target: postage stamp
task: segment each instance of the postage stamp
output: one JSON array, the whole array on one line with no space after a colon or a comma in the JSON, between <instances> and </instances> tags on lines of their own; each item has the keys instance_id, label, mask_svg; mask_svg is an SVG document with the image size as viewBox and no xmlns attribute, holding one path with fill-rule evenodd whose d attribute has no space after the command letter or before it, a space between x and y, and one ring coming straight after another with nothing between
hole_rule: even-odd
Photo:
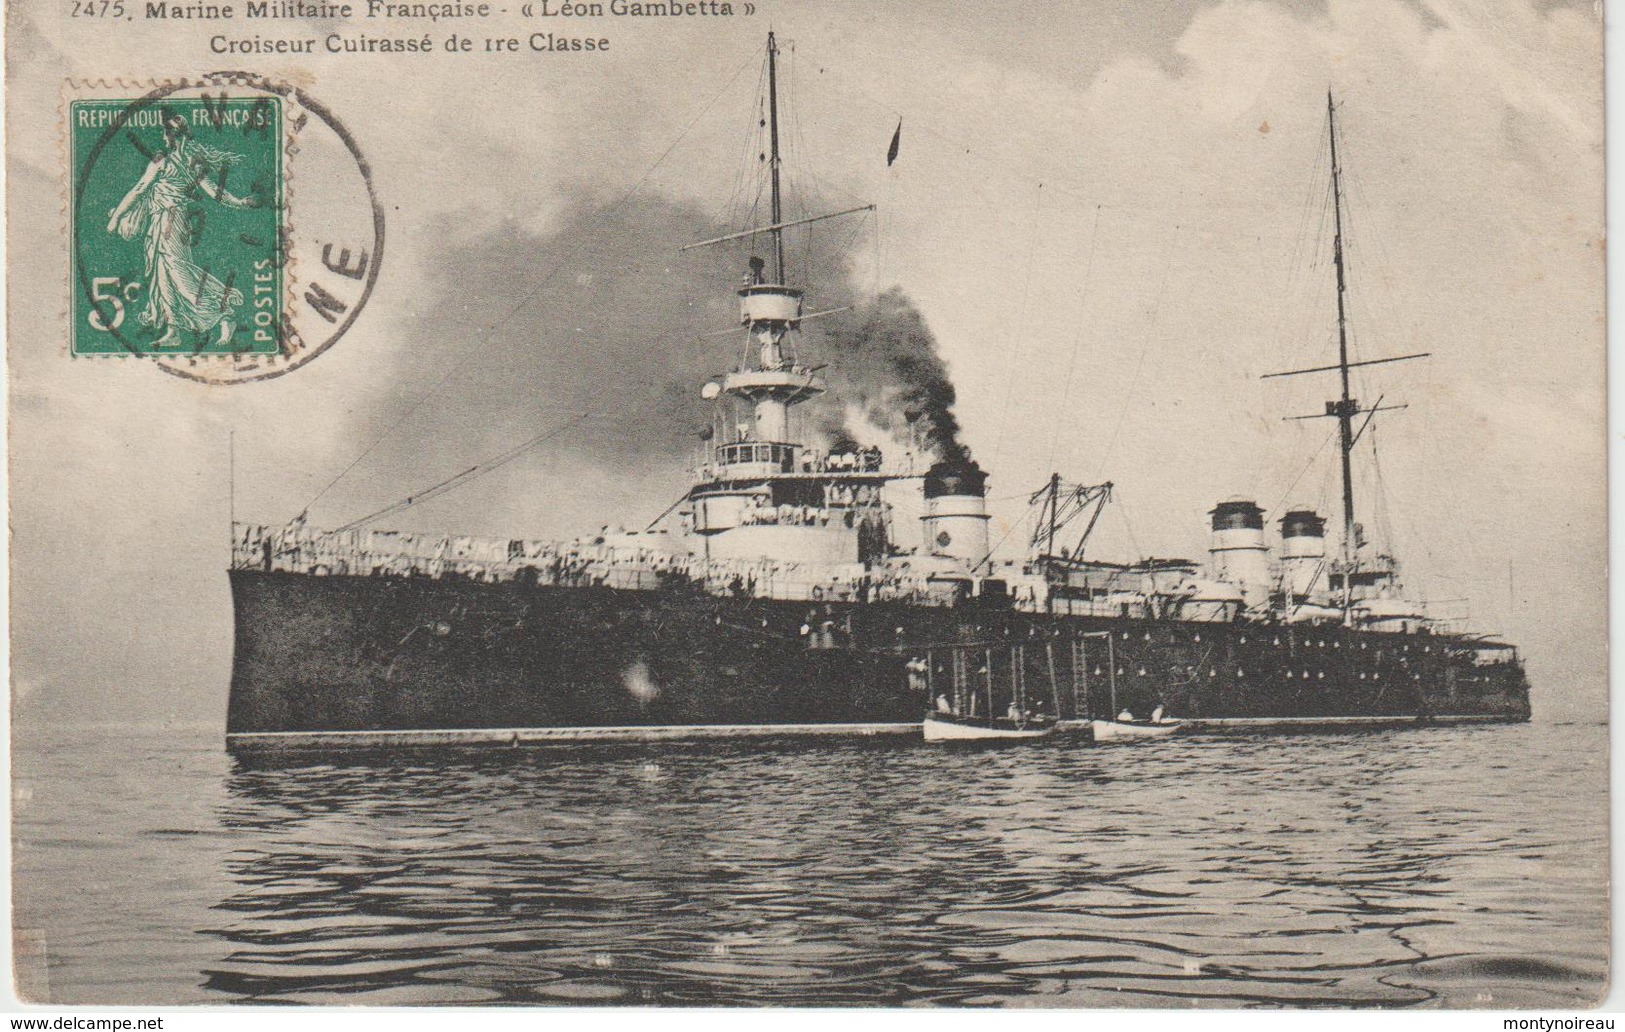
<instances>
[{"instance_id":1,"label":"postage stamp","mask_svg":"<svg viewBox=\"0 0 1625 1032\"><path fill-rule=\"evenodd\" d=\"M210 383L241 383L278 376L304 365L340 339L358 319L377 279L384 241L383 210L375 194L369 167L353 137L332 113L292 84L244 73L225 72L133 88L121 83L70 83L65 107L69 222L70 353L75 357L134 356L149 359L169 373Z\"/></svg>"},{"instance_id":2,"label":"postage stamp","mask_svg":"<svg viewBox=\"0 0 1625 1032\"><path fill-rule=\"evenodd\" d=\"M281 237L285 210L280 97L173 97L138 107L136 98L76 100L68 108L74 176L72 244L75 256L71 341L73 354L279 354L283 332Z\"/></svg>"}]
</instances>

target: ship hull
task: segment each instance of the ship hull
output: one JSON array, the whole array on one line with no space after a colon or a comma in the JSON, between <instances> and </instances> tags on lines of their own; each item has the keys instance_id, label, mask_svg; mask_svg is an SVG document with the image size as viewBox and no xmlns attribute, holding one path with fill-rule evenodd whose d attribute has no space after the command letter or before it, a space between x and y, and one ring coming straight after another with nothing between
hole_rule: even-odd
<instances>
[{"instance_id":1,"label":"ship hull","mask_svg":"<svg viewBox=\"0 0 1625 1032\"><path fill-rule=\"evenodd\" d=\"M919 713L941 695L1008 697L1018 684L1026 699L1067 721L1161 705L1194 725L1297 726L1463 720L1520 721L1529 717L1527 684L1517 663L1474 664L1469 643L1442 635L1380 634L1325 627L1049 616L1009 610L714 597L684 585L652 590L500 583L447 578L327 575L231 570L236 638L226 732L233 750L388 744L511 743L560 739L637 739L676 735L919 732ZM910 672L909 661L928 659L928 674Z\"/></svg>"}]
</instances>

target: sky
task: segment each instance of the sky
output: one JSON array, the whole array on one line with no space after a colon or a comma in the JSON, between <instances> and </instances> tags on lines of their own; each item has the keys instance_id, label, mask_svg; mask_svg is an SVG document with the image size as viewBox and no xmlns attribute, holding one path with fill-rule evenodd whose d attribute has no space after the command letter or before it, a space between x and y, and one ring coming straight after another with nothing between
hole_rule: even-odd
<instances>
[{"instance_id":1,"label":"sky","mask_svg":"<svg viewBox=\"0 0 1625 1032\"><path fill-rule=\"evenodd\" d=\"M1350 321L1356 359L1428 350L1432 358L1362 371L1356 396L1410 407L1377 423L1386 518L1368 515L1379 482L1361 473L1362 516L1400 555L1410 586L1524 649L1540 717L1600 716L1606 705L1601 23L1592 5L1378 0L1028 4L1018 17L1002 6L770 2L755 17L604 23L617 48L600 56L263 58L251 70L297 81L346 124L372 166L390 240L375 292L360 320L330 351L287 377L234 388L181 381L137 360L68 360L60 111L64 80L119 73L130 81L214 69L205 27L128 23L124 50L37 0L8 7L13 671L16 720L222 722L232 643L226 568L228 515L280 524L309 505L313 523L332 526L383 506L584 411L590 418L474 486L408 512L398 528L558 538L652 518L685 488L703 377L728 367L734 343L705 335L728 326L739 253L677 249L749 218L738 175L750 162L764 30L783 40L791 211L877 203L878 214L817 230L809 305L900 289L933 332L956 388L965 441L991 474L995 532L1015 554L1027 494L1050 476L1116 484L1116 502L1090 546L1097 556L1203 555L1207 509L1238 494L1278 515L1293 503L1336 508L1328 421L1281 419L1319 411L1335 385L1323 376L1260 380L1260 374L1335 360L1335 307L1324 217L1326 91L1334 92L1347 197ZM883 160L898 120L904 129L897 163Z\"/></svg>"}]
</instances>

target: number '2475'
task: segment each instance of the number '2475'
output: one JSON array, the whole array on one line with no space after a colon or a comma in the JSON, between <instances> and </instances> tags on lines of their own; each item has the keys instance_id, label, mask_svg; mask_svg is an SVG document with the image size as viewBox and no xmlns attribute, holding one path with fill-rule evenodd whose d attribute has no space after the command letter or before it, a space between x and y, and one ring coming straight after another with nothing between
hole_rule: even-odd
<instances>
[{"instance_id":1,"label":"number '2475'","mask_svg":"<svg viewBox=\"0 0 1625 1032\"><path fill-rule=\"evenodd\" d=\"M121 18L126 14L122 0L74 0L72 7L72 14L76 17L98 17Z\"/></svg>"}]
</instances>

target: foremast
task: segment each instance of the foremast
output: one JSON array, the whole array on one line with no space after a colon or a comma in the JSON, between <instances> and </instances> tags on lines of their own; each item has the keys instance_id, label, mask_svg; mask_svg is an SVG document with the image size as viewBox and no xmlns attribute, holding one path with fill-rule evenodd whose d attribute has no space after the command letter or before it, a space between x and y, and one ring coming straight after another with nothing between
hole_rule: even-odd
<instances>
[{"instance_id":1,"label":"foremast","mask_svg":"<svg viewBox=\"0 0 1625 1032\"><path fill-rule=\"evenodd\" d=\"M689 493L691 527L702 538L706 557L742 560L770 557L811 564L852 563L884 549L886 540L880 487L889 476L881 471L879 449L853 449L838 456L817 454L798 439L792 427L793 409L824 394L828 388L818 369L803 364L798 354L802 321L828 313L804 313L804 290L788 283L785 232L792 227L874 209L872 205L791 220L785 219L780 127L777 37L770 31L767 41L767 151L764 155L771 214L767 224L690 245L683 250L768 236L768 259L751 255L744 285L737 292L746 343L739 364L706 387L705 397L734 403L738 417L724 420L722 439L709 448L700 480Z\"/></svg>"}]
</instances>

